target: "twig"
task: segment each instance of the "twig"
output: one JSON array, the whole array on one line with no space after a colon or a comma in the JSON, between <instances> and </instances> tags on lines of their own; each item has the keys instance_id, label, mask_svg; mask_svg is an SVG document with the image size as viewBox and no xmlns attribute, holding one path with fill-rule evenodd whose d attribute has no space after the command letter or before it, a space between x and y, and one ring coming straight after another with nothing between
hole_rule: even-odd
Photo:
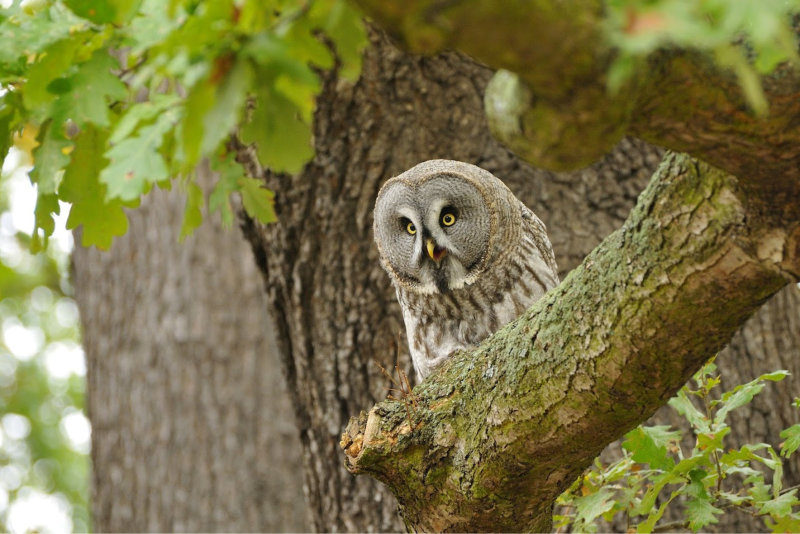
<instances>
[{"instance_id":1,"label":"twig","mask_svg":"<svg viewBox=\"0 0 800 534\"><path fill-rule=\"evenodd\" d=\"M677 529L688 529L689 525L688 519L683 521L677 521L668 523L655 527L652 531L653 533L668 532L674 531Z\"/></svg>"},{"instance_id":2,"label":"twig","mask_svg":"<svg viewBox=\"0 0 800 534\"><path fill-rule=\"evenodd\" d=\"M394 388L388 386L386 389L389 393L387 397L391 400L402 401L404 404L409 424L412 429L416 425L415 418L418 407L417 399L411 388L409 380L406 373L400 368L399 364L394 365L397 376L397 381L391 375L379 362L375 361L375 363L379 368L384 376ZM394 396L394 394L399 394L399 398Z\"/></svg>"}]
</instances>

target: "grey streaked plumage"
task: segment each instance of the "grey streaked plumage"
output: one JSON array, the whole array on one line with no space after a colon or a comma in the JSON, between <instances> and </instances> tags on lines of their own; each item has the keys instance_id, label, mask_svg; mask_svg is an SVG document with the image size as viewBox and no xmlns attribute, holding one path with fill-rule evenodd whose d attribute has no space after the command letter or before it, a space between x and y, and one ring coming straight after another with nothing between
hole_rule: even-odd
<instances>
[{"instance_id":1,"label":"grey streaked plumage","mask_svg":"<svg viewBox=\"0 0 800 534\"><path fill-rule=\"evenodd\" d=\"M481 168L462 162L446 160L431 160L420 164L387 181L379 191L374 214L374 232L382 265L392 278L402 310L414 367L420 380L457 350L472 347L518 316L549 289L558 284L556 263L544 224L496 177Z\"/></svg>"}]
</instances>

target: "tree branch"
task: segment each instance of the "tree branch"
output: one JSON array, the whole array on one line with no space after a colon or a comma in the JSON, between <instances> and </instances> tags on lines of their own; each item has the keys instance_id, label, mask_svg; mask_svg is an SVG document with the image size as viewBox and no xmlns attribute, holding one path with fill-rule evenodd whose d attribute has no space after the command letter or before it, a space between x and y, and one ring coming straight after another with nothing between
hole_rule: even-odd
<instances>
[{"instance_id":1,"label":"tree branch","mask_svg":"<svg viewBox=\"0 0 800 534\"><path fill-rule=\"evenodd\" d=\"M409 422L402 402L385 401L351 422L341 440L351 472L371 474L388 485L401 503L405 520L413 530L462 531L550 530L553 501L606 445L651 415L708 359L725 345L739 326L771 295L800 276L800 196L770 200L779 217L752 209L764 205L749 198L754 190L732 176L682 155L669 154L622 228L611 235L557 287L519 318L470 352L457 355L444 368L415 389L418 410L414 422Z\"/></svg>"},{"instance_id":2,"label":"tree branch","mask_svg":"<svg viewBox=\"0 0 800 534\"><path fill-rule=\"evenodd\" d=\"M703 56L683 50L657 54L641 64L631 81L614 96L607 94L606 73L615 53L601 32L603 2L599 0L570 1L568 10L546 0L522 3L405 0L401 2L357 0L364 10L414 51L428 53L445 48L460 49L492 67L516 72L525 87L523 104L512 109L488 109L494 133L516 153L540 166L561 170L585 166L609 150L625 134L633 134L651 142L691 154L737 176L768 179L783 175L797 183L800 173L800 73L787 64L762 81L770 112L762 118L750 112L734 74L713 67Z\"/></svg>"}]
</instances>

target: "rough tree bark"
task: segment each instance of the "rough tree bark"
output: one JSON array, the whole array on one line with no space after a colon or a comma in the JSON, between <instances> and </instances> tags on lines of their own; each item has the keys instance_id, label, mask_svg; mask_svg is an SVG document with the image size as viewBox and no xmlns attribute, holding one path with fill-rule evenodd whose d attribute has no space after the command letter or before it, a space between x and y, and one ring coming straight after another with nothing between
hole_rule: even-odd
<instances>
[{"instance_id":1,"label":"rough tree bark","mask_svg":"<svg viewBox=\"0 0 800 534\"><path fill-rule=\"evenodd\" d=\"M276 205L281 223L265 228L246 220L244 225L265 275L270 300L277 311L284 366L289 370L290 390L303 438L306 474L314 527L319 530L382 530L399 528L391 495L371 480L353 479L343 471L337 443L348 416L385 397L386 384L373 360L390 369L397 359L409 370L399 310L385 275L378 266L371 235L371 210L375 193L384 179L427 158L444 157L473 162L499 175L547 223L561 269L572 269L601 239L622 223L659 159L661 151L633 141L624 141L615 152L585 172L557 174L535 169L517 159L489 136L482 110L483 90L492 72L459 54L448 53L424 59L401 53L376 31L366 56L361 80L353 87L328 72L315 119L316 159L298 176L266 174L267 184L277 192ZM245 149L241 152L255 176L263 172ZM778 303L770 312L782 316L797 314ZM771 336L781 338L783 332L777 328Z\"/></svg>"},{"instance_id":2,"label":"rough tree bark","mask_svg":"<svg viewBox=\"0 0 800 534\"><path fill-rule=\"evenodd\" d=\"M73 255L76 298L80 309L87 362L87 406L92 425L93 494L91 499L94 531L102 532L303 531L306 525L296 432L279 367L260 281L248 246L235 228L225 230L216 222L208 221L182 243L178 243L185 197L178 191L156 191L146 197L141 208L129 212L130 230L106 252L76 247Z\"/></svg>"}]
</instances>

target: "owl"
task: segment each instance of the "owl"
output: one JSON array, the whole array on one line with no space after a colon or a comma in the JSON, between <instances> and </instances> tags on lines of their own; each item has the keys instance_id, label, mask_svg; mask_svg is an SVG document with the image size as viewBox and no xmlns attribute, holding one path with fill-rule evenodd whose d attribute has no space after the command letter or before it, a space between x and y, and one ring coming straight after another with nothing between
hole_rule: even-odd
<instances>
[{"instance_id":1,"label":"owl","mask_svg":"<svg viewBox=\"0 0 800 534\"><path fill-rule=\"evenodd\" d=\"M411 356L418 379L422 380L457 350L473 347L519 315L559 282L553 251L543 223L494 175L474 165L451 160L432 160L421 163L386 182L379 191L374 211L374 235L382 265L392 280L403 314Z\"/></svg>"}]
</instances>

